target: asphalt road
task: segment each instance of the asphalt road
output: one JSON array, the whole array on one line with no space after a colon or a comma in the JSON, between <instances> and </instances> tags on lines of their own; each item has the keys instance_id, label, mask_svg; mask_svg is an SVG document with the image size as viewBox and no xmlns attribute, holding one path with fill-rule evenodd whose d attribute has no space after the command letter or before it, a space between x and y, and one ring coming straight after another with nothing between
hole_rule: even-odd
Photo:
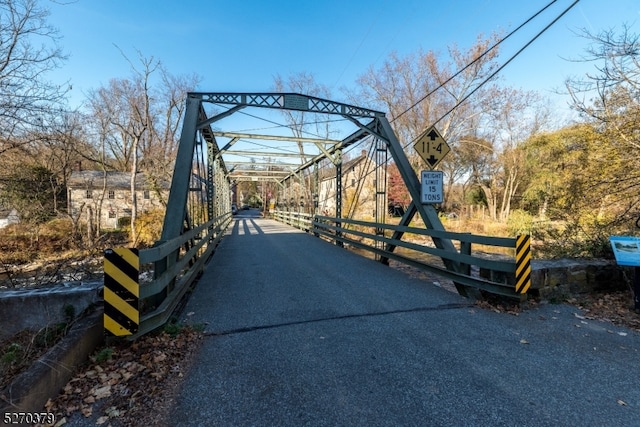
<instances>
[{"instance_id":1,"label":"asphalt road","mask_svg":"<svg viewBox=\"0 0 640 427\"><path fill-rule=\"evenodd\" d=\"M640 334L605 323L584 319L578 310L568 305L545 305L516 316L473 307L463 298L423 280L419 280L284 225L241 211L206 269L182 315L186 321L206 325L207 336L168 421L171 426L583 426L640 426Z\"/></svg>"}]
</instances>

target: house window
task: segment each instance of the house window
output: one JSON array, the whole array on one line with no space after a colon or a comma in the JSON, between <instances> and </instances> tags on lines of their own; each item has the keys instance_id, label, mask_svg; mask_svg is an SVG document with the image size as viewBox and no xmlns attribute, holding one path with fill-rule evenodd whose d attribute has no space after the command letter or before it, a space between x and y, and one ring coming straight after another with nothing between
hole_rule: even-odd
<instances>
[{"instance_id":1,"label":"house window","mask_svg":"<svg viewBox=\"0 0 640 427\"><path fill-rule=\"evenodd\" d=\"M90 190L86 190L85 198L90 199L92 198L92 191Z\"/></svg>"},{"instance_id":2,"label":"house window","mask_svg":"<svg viewBox=\"0 0 640 427\"><path fill-rule=\"evenodd\" d=\"M109 211L108 217L111 218L116 218L116 214L115 211Z\"/></svg>"},{"instance_id":3,"label":"house window","mask_svg":"<svg viewBox=\"0 0 640 427\"><path fill-rule=\"evenodd\" d=\"M115 191L113 190L109 190L108 193L108 198L111 199L115 199Z\"/></svg>"},{"instance_id":4,"label":"house window","mask_svg":"<svg viewBox=\"0 0 640 427\"><path fill-rule=\"evenodd\" d=\"M150 191L148 190L144 190L143 194L143 198L146 199L150 199Z\"/></svg>"},{"instance_id":5,"label":"house window","mask_svg":"<svg viewBox=\"0 0 640 427\"><path fill-rule=\"evenodd\" d=\"M354 187L355 187L356 183L356 181L357 180L353 179L351 181L351 186Z\"/></svg>"}]
</instances>

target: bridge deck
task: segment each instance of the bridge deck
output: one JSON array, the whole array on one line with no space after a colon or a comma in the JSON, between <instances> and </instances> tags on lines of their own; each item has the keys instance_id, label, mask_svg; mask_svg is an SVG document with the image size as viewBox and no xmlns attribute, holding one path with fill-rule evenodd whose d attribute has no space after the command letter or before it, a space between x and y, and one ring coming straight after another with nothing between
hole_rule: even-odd
<instances>
[{"instance_id":1,"label":"bridge deck","mask_svg":"<svg viewBox=\"0 0 640 427\"><path fill-rule=\"evenodd\" d=\"M237 217L200 280L182 315L189 322L205 324L208 335L172 412L169 425L276 425L280 426L323 425L446 425L503 426L588 425L633 425L640 417L640 387L634 384L640 373L637 362L640 336L634 332L612 333L613 326L592 322L578 329L573 307L547 306L515 317L471 307L462 297L273 221L249 216ZM633 402L622 407L617 401Z\"/></svg>"}]
</instances>

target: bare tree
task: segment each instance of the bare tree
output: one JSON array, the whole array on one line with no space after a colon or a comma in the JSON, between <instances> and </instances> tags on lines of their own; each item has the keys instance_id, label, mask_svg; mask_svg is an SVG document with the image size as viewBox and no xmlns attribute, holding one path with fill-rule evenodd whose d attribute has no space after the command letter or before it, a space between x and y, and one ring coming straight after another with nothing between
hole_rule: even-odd
<instances>
[{"instance_id":1,"label":"bare tree","mask_svg":"<svg viewBox=\"0 0 640 427\"><path fill-rule=\"evenodd\" d=\"M151 179L170 181L173 171L173 166L180 138L180 127L186 106L186 94L197 87L201 79L196 74L186 75L172 75L164 67L160 66L159 70L161 79L151 90L150 109L150 127L149 142L141 149L141 167L148 172Z\"/></svg>"},{"instance_id":2,"label":"bare tree","mask_svg":"<svg viewBox=\"0 0 640 427\"><path fill-rule=\"evenodd\" d=\"M142 59L142 70L135 73L133 79L111 79L109 85L91 93L90 98L90 107L99 124L98 128L101 134L101 143L104 143L114 160L117 170L130 172L131 210L131 240L136 241L135 223L137 212L136 181L138 172L141 147L148 139L150 124L150 103L149 80L150 76L160 65L152 59Z\"/></svg>"},{"instance_id":3,"label":"bare tree","mask_svg":"<svg viewBox=\"0 0 640 427\"><path fill-rule=\"evenodd\" d=\"M527 140L545 128L549 120L549 112L542 99L537 93L507 88L493 89L491 98L492 106L486 114L485 126L491 138L491 145L494 151L490 168L485 169L486 175L477 182L486 196L489 211L493 219L506 221L510 213L513 200L528 176L523 145Z\"/></svg>"},{"instance_id":4,"label":"bare tree","mask_svg":"<svg viewBox=\"0 0 640 427\"><path fill-rule=\"evenodd\" d=\"M27 133L41 125L43 118L55 105L63 100L65 90L45 80L46 73L56 68L65 58L61 50L57 45L58 37L56 30L47 23L48 11L40 7L38 0L0 0L0 128L2 136L0 140L0 154L19 146L28 144L32 141L26 137Z\"/></svg>"},{"instance_id":5,"label":"bare tree","mask_svg":"<svg viewBox=\"0 0 640 427\"><path fill-rule=\"evenodd\" d=\"M409 147L410 158L416 169L423 166L410 145L431 125L438 122L438 129L453 149L460 143L463 136L476 134L476 130L481 119L480 115L486 108L485 95L488 89L480 87L496 68L497 48L485 53L490 45L497 39L497 34L487 38L479 37L474 45L466 51L462 51L456 46L450 46L446 56L433 51L421 51L401 57L394 53L388 58L380 69L371 68L358 79L359 90L348 95L355 102L388 111L392 125L400 140ZM456 158L452 156L445 159L445 167L452 170L459 167L451 162Z\"/></svg>"},{"instance_id":6,"label":"bare tree","mask_svg":"<svg viewBox=\"0 0 640 427\"><path fill-rule=\"evenodd\" d=\"M492 217L506 219L511 208L511 202L519 188L523 174L518 146L545 123L547 113L534 94L499 86L493 75L497 67L498 50L489 48L497 43L498 34L486 38L479 36L474 45L464 51L455 46L449 47L447 57L432 51L426 52L420 51L402 58L393 53L380 70L371 69L358 80L360 91L350 96L388 110L395 131L407 149L413 166L416 170L424 168L424 164L411 145L434 123L451 148L451 153L439 164L447 179L445 208L451 208L449 196L455 183L467 186L472 182L481 187L486 197Z\"/></svg>"},{"instance_id":7,"label":"bare tree","mask_svg":"<svg viewBox=\"0 0 640 427\"><path fill-rule=\"evenodd\" d=\"M595 178L585 179L588 184L589 193L580 194L585 206L593 210L597 204L589 198L594 194L599 195L602 203L606 203L606 209L601 205L597 208L600 227L604 222L633 224L640 214L640 200L638 196L638 182L640 182L640 126L640 35L631 33L626 25L616 32L612 29L595 34L583 29L582 35L590 42L589 47L581 60L594 64L593 70L583 76L570 78L566 82L567 89L572 98L572 107L580 113L587 123L595 130L597 137L597 146L585 148L593 158L594 168L592 174ZM582 162L581 166L574 176L591 169L587 167L587 162ZM599 214L608 210L608 217Z\"/></svg>"},{"instance_id":8,"label":"bare tree","mask_svg":"<svg viewBox=\"0 0 640 427\"><path fill-rule=\"evenodd\" d=\"M103 157L102 162L106 171L110 166L119 171L130 172L131 210L131 240L136 241L135 221L137 217L136 182L139 172L143 172L150 183L156 183L156 188L159 192L161 180L169 181L173 171L173 165L179 139L178 132L180 122L184 113L187 92L194 89L200 79L195 76L174 76L164 70L159 60L143 57L140 53L138 66L130 61L133 72L131 79L112 79L107 86L91 92L89 96L89 104L90 116L94 117L93 126ZM161 78L154 79L159 73Z\"/></svg>"},{"instance_id":9,"label":"bare tree","mask_svg":"<svg viewBox=\"0 0 640 427\"><path fill-rule=\"evenodd\" d=\"M640 146L639 130L640 116L640 49L640 35L630 33L628 26L623 26L621 33L609 30L595 35L584 29L582 35L591 42L591 46L581 60L594 63L595 72L588 73L584 76L567 79L566 84L567 89L572 98L572 107L602 131L606 132L635 152Z\"/></svg>"}]
</instances>

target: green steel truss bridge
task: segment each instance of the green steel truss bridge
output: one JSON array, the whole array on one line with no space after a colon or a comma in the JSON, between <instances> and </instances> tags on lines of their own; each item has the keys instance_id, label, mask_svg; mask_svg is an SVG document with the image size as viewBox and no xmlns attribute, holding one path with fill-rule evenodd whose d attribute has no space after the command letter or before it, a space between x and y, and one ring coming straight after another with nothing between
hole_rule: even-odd
<instances>
[{"instance_id":1,"label":"green steel truss bridge","mask_svg":"<svg viewBox=\"0 0 640 427\"><path fill-rule=\"evenodd\" d=\"M446 232L433 204L421 204L421 184L387 118L382 112L297 93L224 93L194 92L187 94L186 109L161 238L153 248L141 250L118 248L105 251L105 331L107 335L137 337L166 323L192 284L200 275L232 219L232 205L240 182L249 181L262 186L265 210L273 218L332 242L372 252L378 261L386 264L391 259L432 272L452 281L460 295L478 299L483 291L522 299L530 284L529 237L505 238ZM371 211L366 218L358 218L352 206L361 188L359 183L345 182L344 173L359 148L371 166L367 173L374 188L371 192ZM400 218L388 219L386 166L391 159L396 164L412 200ZM496 246L513 249L514 257L510 261L490 259L472 253L472 245ZM153 271L152 279L141 280L140 271ZM323 191L323 183L331 182L331 192Z\"/></svg>"}]
</instances>

